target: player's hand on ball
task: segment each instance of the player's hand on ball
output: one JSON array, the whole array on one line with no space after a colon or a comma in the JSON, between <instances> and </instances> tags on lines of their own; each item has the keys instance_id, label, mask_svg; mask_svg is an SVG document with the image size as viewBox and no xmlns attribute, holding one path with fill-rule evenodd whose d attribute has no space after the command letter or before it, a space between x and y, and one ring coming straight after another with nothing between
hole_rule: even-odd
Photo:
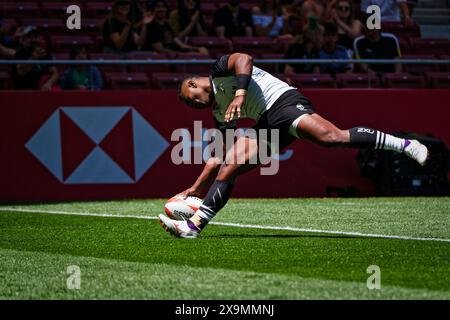
<instances>
[{"instance_id":1,"label":"player's hand on ball","mask_svg":"<svg viewBox=\"0 0 450 320\"><path fill-rule=\"evenodd\" d=\"M243 106L245 100L245 96L238 96L233 99L233 100L229 105L225 114L225 119L224 117L225 122L228 122L232 120L237 112L237 118L240 118L241 114L241 110Z\"/></svg>"},{"instance_id":2,"label":"player's hand on ball","mask_svg":"<svg viewBox=\"0 0 450 320\"><path fill-rule=\"evenodd\" d=\"M200 192L197 188L193 187L191 187L178 194L176 195L185 198L189 196L193 196L198 197L200 196Z\"/></svg>"}]
</instances>

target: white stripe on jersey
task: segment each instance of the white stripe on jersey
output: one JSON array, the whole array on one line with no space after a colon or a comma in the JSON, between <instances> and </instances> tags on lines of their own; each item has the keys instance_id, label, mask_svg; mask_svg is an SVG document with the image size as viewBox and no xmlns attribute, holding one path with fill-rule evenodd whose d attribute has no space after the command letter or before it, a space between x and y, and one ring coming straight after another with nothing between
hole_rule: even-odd
<instances>
[{"instance_id":1,"label":"white stripe on jersey","mask_svg":"<svg viewBox=\"0 0 450 320\"><path fill-rule=\"evenodd\" d=\"M245 101L245 104L241 110L241 118L249 118L259 120L262 113L271 108L277 99L285 92L295 88L290 86L286 83L273 76L269 73L257 67L253 66L252 74ZM234 76L220 77L212 79L213 89L217 105L213 108L213 113L218 122L224 122L225 113L235 94L235 81Z\"/></svg>"}]
</instances>

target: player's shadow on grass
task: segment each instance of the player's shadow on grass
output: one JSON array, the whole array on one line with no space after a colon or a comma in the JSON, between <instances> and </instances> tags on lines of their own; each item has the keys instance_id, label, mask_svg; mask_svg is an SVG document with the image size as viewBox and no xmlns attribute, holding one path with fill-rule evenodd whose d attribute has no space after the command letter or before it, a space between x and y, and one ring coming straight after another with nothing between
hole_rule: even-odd
<instances>
[{"instance_id":1,"label":"player's shadow on grass","mask_svg":"<svg viewBox=\"0 0 450 320\"><path fill-rule=\"evenodd\" d=\"M361 238L361 237L346 235L330 235L308 234L288 234L290 235L284 234L217 234L213 235L208 235L207 238L329 238L333 239L340 238Z\"/></svg>"}]
</instances>

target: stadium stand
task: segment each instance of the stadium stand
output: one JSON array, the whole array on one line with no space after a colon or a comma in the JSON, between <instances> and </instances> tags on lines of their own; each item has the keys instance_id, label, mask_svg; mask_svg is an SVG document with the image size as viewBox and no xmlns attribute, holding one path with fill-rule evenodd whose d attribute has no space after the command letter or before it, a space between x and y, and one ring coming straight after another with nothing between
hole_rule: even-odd
<instances>
[{"instance_id":1,"label":"stadium stand","mask_svg":"<svg viewBox=\"0 0 450 320\"><path fill-rule=\"evenodd\" d=\"M175 64L173 69L175 69L173 71L177 73L192 74L208 73L210 70L210 65L206 64ZM210 59L210 55L204 54L182 53L177 56L176 59L185 60L206 60Z\"/></svg>"},{"instance_id":2,"label":"stadium stand","mask_svg":"<svg viewBox=\"0 0 450 320\"><path fill-rule=\"evenodd\" d=\"M450 52L450 42L446 39L440 39L418 38L411 38L410 41L414 52L418 54L445 54Z\"/></svg>"},{"instance_id":3,"label":"stadium stand","mask_svg":"<svg viewBox=\"0 0 450 320\"><path fill-rule=\"evenodd\" d=\"M0 89L7 89L9 86L9 81L10 81L8 72L0 72Z\"/></svg>"},{"instance_id":4,"label":"stadium stand","mask_svg":"<svg viewBox=\"0 0 450 320\"><path fill-rule=\"evenodd\" d=\"M302 88L336 88L337 86L335 79L331 75L327 74L298 74L292 77L293 85Z\"/></svg>"},{"instance_id":5,"label":"stadium stand","mask_svg":"<svg viewBox=\"0 0 450 320\"><path fill-rule=\"evenodd\" d=\"M427 72L439 71L439 66L435 64L406 64L403 68L405 72L409 73L413 75L422 75L426 72ZM407 59L436 59L436 55L428 54L407 54L402 56L402 58Z\"/></svg>"},{"instance_id":6,"label":"stadium stand","mask_svg":"<svg viewBox=\"0 0 450 320\"><path fill-rule=\"evenodd\" d=\"M176 89L179 87L179 83L183 76L183 74L167 73L153 73L152 76L152 88L157 89Z\"/></svg>"},{"instance_id":7,"label":"stadium stand","mask_svg":"<svg viewBox=\"0 0 450 320\"><path fill-rule=\"evenodd\" d=\"M40 16L40 10L39 3L33 2L23 2L19 3L11 2L7 2L2 4L2 12L3 16L7 17L22 18L29 18L36 17Z\"/></svg>"},{"instance_id":8,"label":"stadium stand","mask_svg":"<svg viewBox=\"0 0 450 320\"><path fill-rule=\"evenodd\" d=\"M170 65L165 64L163 65L152 65L146 64L148 65L129 65L129 72L145 72L150 78L152 73L170 73ZM135 52L137 53L130 53L126 56L128 60L162 60L167 59L166 55L162 54L154 53Z\"/></svg>"},{"instance_id":9,"label":"stadium stand","mask_svg":"<svg viewBox=\"0 0 450 320\"><path fill-rule=\"evenodd\" d=\"M105 64L103 65L98 66L100 70L103 74L106 73L110 73L125 72L126 70L126 66L122 65ZM110 53L92 53L94 54L90 54L91 59L94 60L119 60L123 59L122 55L118 54Z\"/></svg>"},{"instance_id":10,"label":"stadium stand","mask_svg":"<svg viewBox=\"0 0 450 320\"><path fill-rule=\"evenodd\" d=\"M233 43L233 47L235 51L241 52L245 52L254 56L258 56L262 53L272 53L273 49L273 40L269 37L235 37L232 39Z\"/></svg>"},{"instance_id":11,"label":"stadium stand","mask_svg":"<svg viewBox=\"0 0 450 320\"><path fill-rule=\"evenodd\" d=\"M84 45L88 47L92 50L94 46L94 42L91 37L87 36L53 36L51 39L52 46L51 47L54 52L68 52L73 45L78 44Z\"/></svg>"},{"instance_id":12,"label":"stadium stand","mask_svg":"<svg viewBox=\"0 0 450 320\"><path fill-rule=\"evenodd\" d=\"M216 37L210 36L204 37L193 37L189 39L188 43L193 46L200 47L207 47L212 58L216 58L222 54L231 53L232 49L231 43L224 39L220 39Z\"/></svg>"},{"instance_id":13,"label":"stadium stand","mask_svg":"<svg viewBox=\"0 0 450 320\"><path fill-rule=\"evenodd\" d=\"M368 75L367 73L352 73L350 74L337 74L336 79L338 87L345 88L367 88L369 83L371 88L376 88L380 87L380 82L377 76L373 74Z\"/></svg>"},{"instance_id":14,"label":"stadium stand","mask_svg":"<svg viewBox=\"0 0 450 320\"><path fill-rule=\"evenodd\" d=\"M144 89L150 87L150 80L145 73L106 73L105 75L107 84L111 89L116 90L139 89Z\"/></svg>"},{"instance_id":15,"label":"stadium stand","mask_svg":"<svg viewBox=\"0 0 450 320\"><path fill-rule=\"evenodd\" d=\"M426 75L427 80L431 88L443 88L450 89L450 72L427 72Z\"/></svg>"},{"instance_id":16,"label":"stadium stand","mask_svg":"<svg viewBox=\"0 0 450 320\"><path fill-rule=\"evenodd\" d=\"M383 80L385 87L390 88L417 88L415 89L425 88L425 80L423 76L416 76L406 73L387 73L383 75Z\"/></svg>"},{"instance_id":17,"label":"stadium stand","mask_svg":"<svg viewBox=\"0 0 450 320\"><path fill-rule=\"evenodd\" d=\"M273 39L269 37L236 37L232 39L220 39L214 35L213 16L217 9L226 4L226 1L217 1L207 0L201 1L201 9L204 16L209 36L188 37L187 44L198 47L207 47L210 56L195 54L168 55L145 52L133 52L127 55L103 53L103 40L101 30L102 24L106 16L113 8L113 1L97 0L76 0L75 2L62 0L41 0L18 2L10 0L0 1L0 17L4 26L8 26L13 33L19 26L32 25L37 27L51 54L57 60L66 59L70 48L75 44L83 44L89 48L92 60L112 60L121 59L146 60L185 59L189 60L204 59L215 59L220 56L235 51L245 52L253 55L255 59L282 59L293 38L301 32L306 23L300 19L291 19L291 30L295 30L291 37L284 37ZM403 59L450 59L450 41L446 38L427 34L423 35L422 21L429 23L425 16L420 14L430 11L419 2L418 8L419 16L416 23L407 26L399 22L382 23L382 31L392 33L398 37ZM374 75L370 75L370 87L402 88L406 87L417 88L448 88L446 72L450 72L450 65L423 64L407 64L403 66L403 73L379 75L378 80ZM106 74L122 72L125 77L137 73L144 73L149 79L145 86L155 88L175 87L171 83L180 73L207 73L209 69L208 65L197 64L175 65L161 64L157 65L102 65L98 66L106 78ZM338 74L334 77L327 74L295 75L290 80L302 87L319 87L328 88L343 87L362 88L367 86L369 75L361 74L356 63L354 74ZM82 12L82 30L65 29L66 7L72 4L80 5ZM281 75L284 65L264 63L260 67L280 77L286 78ZM10 88L11 82L3 80L10 77L11 66L0 65L0 72L8 74L2 74L1 88ZM248 0L241 3L242 8L250 9L259 4L258 0ZM137 76L125 82L131 86L142 78ZM170 0L171 9L175 9L178 1ZM120 82L114 83L114 88L123 86ZM353 8L359 8L359 4L356 0ZM110 82L106 88L113 88L112 82ZM446 12L447 8L442 8L442 15ZM160 76L172 73L172 76ZM65 66L58 66L59 71ZM356 16L361 16L357 10Z\"/></svg>"}]
</instances>

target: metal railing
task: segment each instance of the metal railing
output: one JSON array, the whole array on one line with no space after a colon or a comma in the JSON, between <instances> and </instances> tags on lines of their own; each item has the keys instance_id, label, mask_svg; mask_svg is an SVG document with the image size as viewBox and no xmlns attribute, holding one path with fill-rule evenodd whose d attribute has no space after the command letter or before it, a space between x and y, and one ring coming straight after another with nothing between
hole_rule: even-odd
<instances>
[{"instance_id":1,"label":"metal railing","mask_svg":"<svg viewBox=\"0 0 450 320\"><path fill-rule=\"evenodd\" d=\"M106 60L102 59L90 60L0 60L0 65L31 64L71 65L167 65L201 65L214 63L217 60L211 59L200 60L192 59L187 60L183 59L176 59L154 60L150 58L126 60L128 59ZM275 64L278 71L280 65L291 64L364 64L390 64L443 65L450 65L450 59L255 59L253 64ZM371 77L368 76L368 86L370 89L371 83ZM370 71L368 68L368 74Z\"/></svg>"},{"instance_id":2,"label":"metal railing","mask_svg":"<svg viewBox=\"0 0 450 320\"><path fill-rule=\"evenodd\" d=\"M195 64L211 64L215 62L213 59L197 60L168 59L164 60L154 60L150 59L134 60L121 59L115 60L105 60L101 59L93 60L0 60L0 64L12 65L13 64L42 64L65 65L78 65L82 64L93 65L154 65L173 64L175 65L184 64L190 65ZM442 65L446 64L450 64L450 59L255 59L253 63L258 64L264 63L267 64L328 64L332 63L349 64L434 64Z\"/></svg>"}]
</instances>

